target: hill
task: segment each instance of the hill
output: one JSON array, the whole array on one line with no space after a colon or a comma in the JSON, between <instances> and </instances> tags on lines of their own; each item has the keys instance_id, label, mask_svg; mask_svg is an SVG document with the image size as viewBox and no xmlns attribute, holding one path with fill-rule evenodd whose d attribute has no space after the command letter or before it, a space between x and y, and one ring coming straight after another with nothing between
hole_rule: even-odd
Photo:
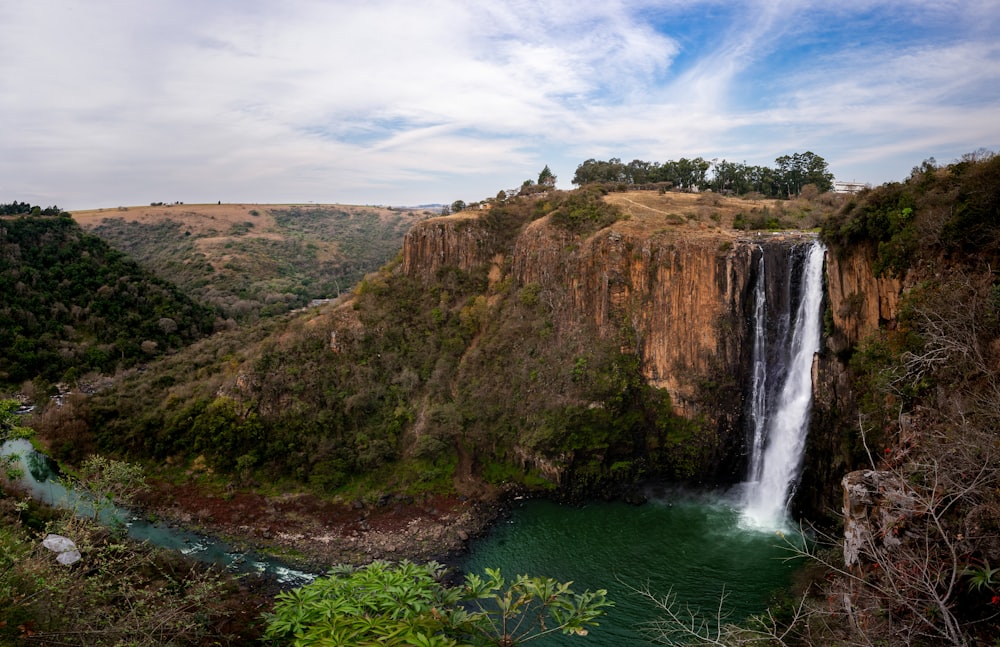
<instances>
[{"instance_id":1,"label":"hill","mask_svg":"<svg viewBox=\"0 0 1000 647\"><path fill-rule=\"evenodd\" d=\"M38 378L51 383L60 380L72 382L89 372L111 373L181 348L212 332L218 316L215 310L195 302L165 280L160 279L99 238L82 230L67 214L45 216L28 213L0 218L0 294L4 295L0 311L0 384L13 385Z\"/></svg>"},{"instance_id":2,"label":"hill","mask_svg":"<svg viewBox=\"0 0 1000 647\"><path fill-rule=\"evenodd\" d=\"M367 273L375 270L398 253L404 234L414 222L433 215L428 211L345 205L263 205L241 204L193 205L173 204L74 212L73 217L81 226L131 256L160 277L175 283L184 293L201 302L220 309L224 317L238 323L251 322L303 306L314 299L333 298L348 290Z\"/></svg>"}]
</instances>

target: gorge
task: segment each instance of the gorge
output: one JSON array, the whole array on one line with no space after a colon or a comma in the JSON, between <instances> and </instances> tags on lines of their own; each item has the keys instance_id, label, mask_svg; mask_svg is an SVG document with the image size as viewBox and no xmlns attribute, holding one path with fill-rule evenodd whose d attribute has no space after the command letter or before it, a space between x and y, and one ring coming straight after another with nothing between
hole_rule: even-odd
<instances>
[{"instance_id":1,"label":"gorge","mask_svg":"<svg viewBox=\"0 0 1000 647\"><path fill-rule=\"evenodd\" d=\"M242 519L224 527L255 542L310 554L389 559L411 554L398 524L364 554L353 548L373 533L376 516L409 510L454 526L457 544L475 535L449 513L471 503L524 494L583 503L598 517L618 514L594 500L649 498L651 509L686 511L690 492L733 492L697 509L725 509L721 528L737 527L734 537L772 537L784 520L809 519L838 538L841 520L848 535L843 558L827 559L816 612L832 619L828 630L889 635L903 625L913 638L963 645L963 622L971 635L992 626L993 564L1000 561L995 440L1000 320L993 267L1000 265L995 224L999 163L920 171L907 181L852 198L822 220L821 247L814 232L748 230L733 223L769 222L776 211L806 223L810 207L651 191L534 195L417 223L406 236L401 255L339 301L311 308L247 336L220 334L192 350L169 355L152 370L123 374L114 387L42 417L38 433L58 451L117 450L149 460L165 495L195 487L239 501ZM272 497L262 506L240 497L263 483L296 489L299 503L316 493L343 523L278 511L291 497ZM670 562L694 560L668 538L658 546ZM909 607L884 592L898 583L923 606ZM582 538L561 536L541 540L570 554ZM553 516L557 527L589 525L587 519ZM198 503L197 521L211 526L215 511ZM683 487L659 491L643 489L653 478ZM796 412L790 425L776 411L783 399ZM916 580L906 564L922 564L930 576ZM417 541L426 552L444 545L425 536ZM521 522L515 510L512 524L497 523L497 536ZM950 581L946 590L920 583ZM679 527L699 525L680 514ZM767 455L795 448L775 462ZM808 319L809 335L794 333ZM729 574L704 571L719 582ZM508 535L504 546L525 543Z\"/></svg>"}]
</instances>

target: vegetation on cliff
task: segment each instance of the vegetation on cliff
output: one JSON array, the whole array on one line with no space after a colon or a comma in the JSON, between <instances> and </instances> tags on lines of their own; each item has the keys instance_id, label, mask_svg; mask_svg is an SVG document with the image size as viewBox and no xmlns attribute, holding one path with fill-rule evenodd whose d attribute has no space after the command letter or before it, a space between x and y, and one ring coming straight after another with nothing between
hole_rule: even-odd
<instances>
[{"instance_id":1,"label":"vegetation on cliff","mask_svg":"<svg viewBox=\"0 0 1000 647\"><path fill-rule=\"evenodd\" d=\"M1000 183L1000 161L990 153L978 151L952 164L940 166L930 159L914 169L906 181L889 183L868 191L848 203L823 225L823 234L837 252L858 244L873 244L877 246L875 271L902 276L911 271L925 273L936 265L950 269L954 264L977 272L995 265L1000 248L1000 198L997 187Z\"/></svg>"}]
</instances>

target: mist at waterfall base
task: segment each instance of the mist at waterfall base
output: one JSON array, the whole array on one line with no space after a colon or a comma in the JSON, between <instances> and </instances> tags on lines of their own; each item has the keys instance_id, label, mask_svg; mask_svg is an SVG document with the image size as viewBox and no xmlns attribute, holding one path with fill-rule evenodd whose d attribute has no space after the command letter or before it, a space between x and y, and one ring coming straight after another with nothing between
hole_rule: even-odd
<instances>
[{"instance_id":1,"label":"mist at waterfall base","mask_svg":"<svg viewBox=\"0 0 1000 647\"><path fill-rule=\"evenodd\" d=\"M636 508L622 503L602 503L576 508L535 500L517 508L507 522L476 543L461 568L466 572L480 572L489 567L499 567L508 578L522 573L574 582L574 590L605 588L615 605L587 639L587 645L643 644L653 623L664 620L665 613L635 589L645 590L660 600L674 594L680 610L691 609L712 628L723 594L725 621L737 623L766 610L773 593L787 590L798 560L792 559L792 547L805 541L789 525L786 509L801 467L812 400L812 361L819 348L824 247L816 242L790 247L776 268L766 268L764 249L758 250L753 321L753 368L747 401L749 478L724 495L695 494L678 491L651 494L648 504ZM537 642L546 645L575 644L572 637L550 636Z\"/></svg>"}]
</instances>

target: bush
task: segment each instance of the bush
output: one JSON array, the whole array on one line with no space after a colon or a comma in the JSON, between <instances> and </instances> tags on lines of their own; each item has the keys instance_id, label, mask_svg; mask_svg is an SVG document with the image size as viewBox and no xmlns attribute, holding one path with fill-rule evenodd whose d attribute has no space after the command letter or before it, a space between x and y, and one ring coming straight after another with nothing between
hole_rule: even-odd
<instances>
[{"instance_id":1,"label":"bush","mask_svg":"<svg viewBox=\"0 0 1000 647\"><path fill-rule=\"evenodd\" d=\"M552 223L578 234L585 234L608 226L623 217L621 211L615 206L603 201L603 192L598 189L588 187L558 196L551 213Z\"/></svg>"},{"instance_id":2,"label":"bush","mask_svg":"<svg viewBox=\"0 0 1000 647\"><path fill-rule=\"evenodd\" d=\"M521 576L508 583L497 570L487 569L486 578L474 574L466 576L463 586L449 587L441 584L444 568L436 563L418 565L405 561L397 564L376 562L360 568L345 566L334 568L329 575L303 587L278 595L274 611L265 616L268 624L266 637L300 646L320 644L443 647L470 645L509 647L552 633L585 635L610 606L604 590L575 594L568 586L548 578Z\"/></svg>"}]
</instances>

